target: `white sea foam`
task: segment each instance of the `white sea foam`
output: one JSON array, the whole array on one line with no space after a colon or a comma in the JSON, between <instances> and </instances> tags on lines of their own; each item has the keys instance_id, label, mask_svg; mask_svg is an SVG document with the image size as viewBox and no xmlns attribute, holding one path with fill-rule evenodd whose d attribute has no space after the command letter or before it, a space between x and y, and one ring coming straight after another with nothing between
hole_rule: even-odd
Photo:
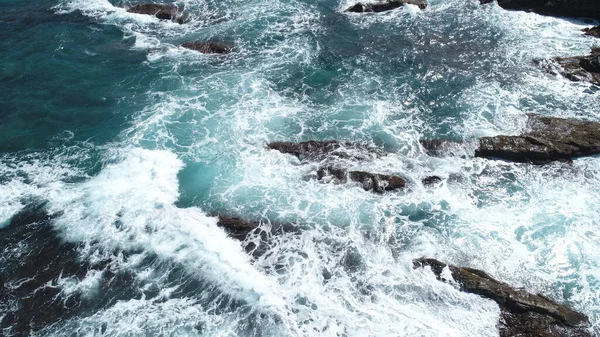
<instances>
[{"instance_id":1,"label":"white sea foam","mask_svg":"<svg viewBox=\"0 0 600 337\"><path fill-rule=\"evenodd\" d=\"M317 10L302 3L246 3L243 16L232 11L221 13L228 20L205 32L200 24L186 27L124 12L105 1L67 2L59 11L79 10L136 36L136 48L150 48L148 66L169 68L163 79L179 83L170 91L150 89L149 95L159 95L160 103L148 105L121 136L122 147L100 174L82 183L64 184L55 176L42 185L56 184L33 192L16 178L3 198L7 216L22 206L20 198L32 193L48 197L52 211L63 213L54 223L67 240L87 244L81 256L91 259L113 258L114 251L129 250L155 254L162 260L178 264L194 277L217 285L218 291L246 301L252 309L276 316L278 335L305 336L496 336L499 310L493 302L458 291L454 286L437 281L431 272L411 269L411 259L429 255L453 263L481 268L506 282L568 302L589 315L596 329L600 323L598 291L600 239L595 233L598 223L598 158L577 159L572 166L561 164L543 167L475 159L467 147L464 157L432 158L423 154L417 142L431 128L425 116L429 108L408 85L401 91L388 90L390 80L367 67L345 71L348 83L315 89L334 91L324 103L314 102L312 88L292 86L319 64L322 47L313 36L321 32ZM376 15L347 15L348 22L364 30L381 23L400 30L407 22L426 24L445 11L462 7L465 15L454 24L481 23L498 34L497 53L506 56L489 70L492 76L479 78L455 98L464 105L451 130L460 138L472 139L485 135L518 133L525 129L526 114L533 112L558 116L596 118L597 97L585 92L586 85L545 74L529 64L535 59L587 52L590 41L579 34L580 24L534 14L501 10L496 4L482 7L460 1L435 1L425 12L410 8ZM164 294L155 299L121 301L86 318L75 318L52 331L61 334L143 335L156 333L194 335L202 324L205 335L224 336L239 334L248 317L243 306L233 312L213 313L214 305L183 298L171 298L169 289L163 289ZM271 140L305 140L313 137L371 141L377 137L398 151L373 161L347 164L349 168L404 176L412 183L408 191L379 195L364 191L358 184L332 185L313 180L318 163L302 165L293 157L263 148ZM209 198L200 202L203 206L252 218L267 218L303 226L302 234L287 233L273 238L271 251L253 262L199 207L179 208L174 205L179 197L180 181L189 184L209 180ZM199 39L246 28L277 11L286 14L264 25L256 43L239 38L238 53L218 59L182 50L163 38L182 32ZM217 173L198 171L193 179L176 179L184 162L204 164ZM92 291L97 274L90 274L79 285L75 279L63 280L62 286L70 291ZM117 267L134 271L138 279L154 277L134 261L118 261ZM509 84L500 75L511 65L526 70ZM424 188L418 181L429 175L440 175L445 181L433 188ZM444 78L441 72L427 72L433 82ZM287 78L291 89L278 87L281 76ZM359 54L357 62L368 63L369 58ZM338 9L342 10L355 2L344 1Z\"/></svg>"}]
</instances>

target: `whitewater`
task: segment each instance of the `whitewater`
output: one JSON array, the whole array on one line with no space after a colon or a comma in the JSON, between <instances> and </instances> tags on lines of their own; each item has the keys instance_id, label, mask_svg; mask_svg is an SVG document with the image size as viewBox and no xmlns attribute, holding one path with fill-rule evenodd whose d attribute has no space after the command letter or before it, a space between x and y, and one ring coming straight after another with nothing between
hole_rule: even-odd
<instances>
[{"instance_id":1,"label":"whitewater","mask_svg":"<svg viewBox=\"0 0 600 337\"><path fill-rule=\"evenodd\" d=\"M453 139L471 143L480 137L524 131L528 113L599 121L600 95L593 86L546 73L533 60L588 53L594 41L580 33L588 23L513 11L469 0L431 0L425 11L413 6L378 14L342 13L355 2L348 0L186 0L174 2L191 16L185 25L125 11L130 1L84 0L41 0L36 4L12 0L3 3L1 56L0 153L0 335L19 336L498 336L499 305L439 280L428 269L413 269L412 260L424 256L483 270L513 286L545 295L589 316L594 334L600 334L600 157L590 157L542 166L474 158L471 145L444 157L429 157L418 141L422 139ZM405 190L379 194L366 191L358 184L326 184L315 179L320 163L308 163L265 147L271 141L335 140L359 143L384 150L386 155L363 161L345 160L351 169L404 176L411 185ZM218 214L259 221L270 239L262 244L257 234L241 243L217 226ZM228 55L205 55L179 47L191 40L227 42L235 47ZM266 253L255 257L243 249L251 242L266 245ZM279 223L294 224L296 231L269 232ZM435 175L443 181L432 187L423 186L421 179Z\"/></svg>"}]
</instances>

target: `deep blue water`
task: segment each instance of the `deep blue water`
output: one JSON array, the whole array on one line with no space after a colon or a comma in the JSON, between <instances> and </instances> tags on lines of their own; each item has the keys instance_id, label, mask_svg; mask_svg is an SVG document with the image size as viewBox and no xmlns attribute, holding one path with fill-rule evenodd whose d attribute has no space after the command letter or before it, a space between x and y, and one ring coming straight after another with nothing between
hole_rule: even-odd
<instances>
[{"instance_id":1,"label":"deep blue water","mask_svg":"<svg viewBox=\"0 0 600 337\"><path fill-rule=\"evenodd\" d=\"M595 88L544 73L533 60L584 53L599 42L580 34L585 23L504 10L495 5L480 6L478 1L436 0L424 11L411 7L380 14L343 14L352 1L328 0L178 1L193 20L183 25L125 12L124 7L137 3L100 0L4 1L0 3L0 248L0 330L10 336L496 336L499 310L493 302L461 292L425 271L412 270L411 259L424 256L482 269L513 285L544 294L588 315L596 332L600 327L600 238L596 230L600 222L600 163L597 157L577 159L574 163L533 166L474 158L468 144L462 152L440 158L426 156L418 140L439 138L471 141L483 135L512 134L523 130L528 113L599 120L600 99ZM265 149L270 141L304 141L313 139L359 142L383 149L388 154L370 161L344 161L347 167L403 176L412 183L408 191L377 194L364 191L358 184L329 185L314 180L319 163L302 163L290 156ZM272 223L291 223L300 230L270 235L263 256L251 258L240 243L216 227L215 213L261 221L266 232ZM189 40L222 41L236 46L230 55L203 55L178 47ZM418 182L427 175L440 175L443 183L428 189Z\"/></svg>"}]
</instances>

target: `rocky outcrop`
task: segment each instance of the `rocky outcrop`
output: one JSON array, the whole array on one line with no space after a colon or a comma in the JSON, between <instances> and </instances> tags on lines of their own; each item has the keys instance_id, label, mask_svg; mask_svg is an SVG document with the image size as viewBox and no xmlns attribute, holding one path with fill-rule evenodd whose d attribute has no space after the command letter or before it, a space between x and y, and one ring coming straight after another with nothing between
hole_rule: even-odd
<instances>
[{"instance_id":1,"label":"rocky outcrop","mask_svg":"<svg viewBox=\"0 0 600 337\"><path fill-rule=\"evenodd\" d=\"M231 52L233 48L226 44L214 42L187 42L182 44L182 47L202 53L209 54L226 54Z\"/></svg>"},{"instance_id":2,"label":"rocky outcrop","mask_svg":"<svg viewBox=\"0 0 600 337\"><path fill-rule=\"evenodd\" d=\"M127 9L127 12L131 13L151 15L156 17L162 20L176 20L179 15L179 9L175 5L165 4L141 4L133 6Z\"/></svg>"},{"instance_id":3,"label":"rocky outcrop","mask_svg":"<svg viewBox=\"0 0 600 337\"><path fill-rule=\"evenodd\" d=\"M403 6L407 4L415 5L424 10L427 6L427 0L390 0L388 1L384 1L372 3L358 3L352 6L345 10L345 12L353 12L357 13L370 12L380 12L392 10Z\"/></svg>"},{"instance_id":4,"label":"rocky outcrop","mask_svg":"<svg viewBox=\"0 0 600 337\"><path fill-rule=\"evenodd\" d=\"M581 31L584 32L585 35L593 36L599 38L600 38L600 26L596 26L591 28L586 28Z\"/></svg>"},{"instance_id":5,"label":"rocky outcrop","mask_svg":"<svg viewBox=\"0 0 600 337\"><path fill-rule=\"evenodd\" d=\"M564 17L569 17L580 18L585 17L597 19L600 19L600 2L596 1L582 0L497 0L498 5L505 9L529 11L544 15ZM495 0L480 0L480 4L492 3Z\"/></svg>"},{"instance_id":6,"label":"rocky outcrop","mask_svg":"<svg viewBox=\"0 0 600 337\"><path fill-rule=\"evenodd\" d=\"M537 164L543 164L553 161L568 161L577 157L593 155L600 153L600 123L587 121L530 115L528 124L530 131L522 135L516 136L498 136L481 138L479 146L475 153L476 157L497 158L519 162L529 162Z\"/></svg>"},{"instance_id":7,"label":"rocky outcrop","mask_svg":"<svg viewBox=\"0 0 600 337\"><path fill-rule=\"evenodd\" d=\"M463 143L457 141L445 139L435 139L431 140L420 140L420 145L424 148L426 153L433 156L439 156L460 148L463 146Z\"/></svg>"},{"instance_id":8,"label":"rocky outcrop","mask_svg":"<svg viewBox=\"0 0 600 337\"><path fill-rule=\"evenodd\" d=\"M361 160L367 160L382 154L380 150L375 148L371 148L359 144L351 143L342 143L336 140L324 141L315 141L314 140L299 143L287 142L272 142L267 145L268 149L276 150L280 152L293 155L302 160L319 161L330 158Z\"/></svg>"},{"instance_id":9,"label":"rocky outcrop","mask_svg":"<svg viewBox=\"0 0 600 337\"><path fill-rule=\"evenodd\" d=\"M600 48L594 48L589 56L579 56L560 58L556 58L555 60L561 67L560 73L571 81L586 81L600 86ZM553 72L550 68L546 70Z\"/></svg>"},{"instance_id":10,"label":"rocky outcrop","mask_svg":"<svg viewBox=\"0 0 600 337\"><path fill-rule=\"evenodd\" d=\"M237 217L219 216L217 226L221 227L226 230L227 233L233 237L239 240L244 240L249 233L260 226L260 223L256 221L246 221L242 219Z\"/></svg>"},{"instance_id":11,"label":"rocky outcrop","mask_svg":"<svg viewBox=\"0 0 600 337\"><path fill-rule=\"evenodd\" d=\"M328 180L337 183L346 183L348 180L361 183L364 190L367 191L372 190L379 193L404 188L407 184L406 180L396 176L391 175L377 174L361 171L349 171L345 169L333 167L325 167L319 169L317 173L318 180Z\"/></svg>"},{"instance_id":12,"label":"rocky outcrop","mask_svg":"<svg viewBox=\"0 0 600 337\"><path fill-rule=\"evenodd\" d=\"M435 259L421 258L413 261L414 268L429 266L438 279L442 279L442 272L447 266L453 278L462 291L479 295L494 301L499 305L501 312L501 319L498 326L501 337L591 337L589 330L590 326L588 318L583 314L572 310L541 295L537 295L513 288L507 284L496 280L483 271L470 268L463 268L446 264Z\"/></svg>"}]
</instances>

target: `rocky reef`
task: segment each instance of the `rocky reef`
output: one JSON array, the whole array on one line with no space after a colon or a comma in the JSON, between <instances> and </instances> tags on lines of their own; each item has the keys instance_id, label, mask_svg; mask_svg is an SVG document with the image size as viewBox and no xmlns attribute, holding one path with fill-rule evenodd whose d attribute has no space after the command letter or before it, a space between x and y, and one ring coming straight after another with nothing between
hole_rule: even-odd
<instances>
[{"instance_id":1,"label":"rocky reef","mask_svg":"<svg viewBox=\"0 0 600 337\"><path fill-rule=\"evenodd\" d=\"M519 162L529 162L537 164L543 164L553 161L568 161L577 157L593 155L600 153L600 123L580 120L530 115L528 122L530 131L518 136L506 136L502 135L491 137L481 137L479 146L475 152L475 157L497 158Z\"/></svg>"},{"instance_id":2,"label":"rocky reef","mask_svg":"<svg viewBox=\"0 0 600 337\"><path fill-rule=\"evenodd\" d=\"M588 318L584 314L571 310L567 306L557 303L546 297L515 289L509 285L493 278L485 272L480 270L449 265L431 258L421 258L413 261L414 268L429 267L438 279L442 279L442 273L445 268L449 269L453 279L459 286L462 291L479 295L494 301L499 305L501 311L500 320L498 325L500 337L591 337L589 330L590 326Z\"/></svg>"}]
</instances>

